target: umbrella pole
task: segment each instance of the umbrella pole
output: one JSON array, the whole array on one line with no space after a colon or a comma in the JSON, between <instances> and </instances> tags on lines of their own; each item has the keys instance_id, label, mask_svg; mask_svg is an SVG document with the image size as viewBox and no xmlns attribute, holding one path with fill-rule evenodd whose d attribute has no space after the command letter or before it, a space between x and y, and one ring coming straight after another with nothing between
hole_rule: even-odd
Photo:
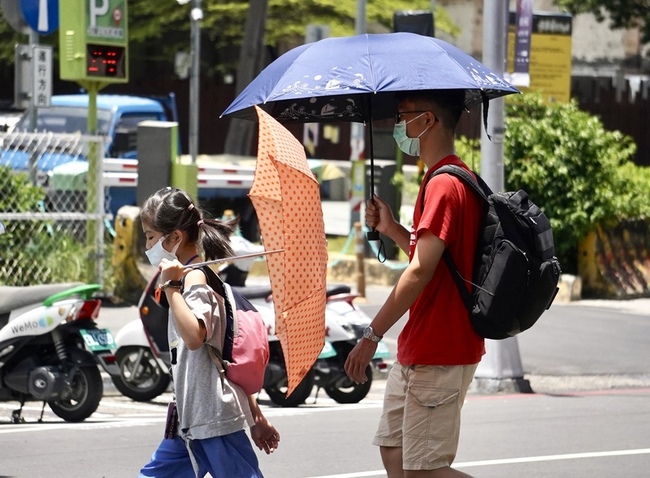
<instances>
[{"instance_id":1,"label":"umbrella pole","mask_svg":"<svg viewBox=\"0 0 650 478\"><path fill-rule=\"evenodd\" d=\"M374 196L374 149L373 132L372 109L372 100L369 100L368 104L369 116L369 140L370 162L370 184L369 199L372 199ZM380 239L379 234L373 226L372 230L367 232L366 236L368 241L376 241Z\"/></svg>"}]
</instances>

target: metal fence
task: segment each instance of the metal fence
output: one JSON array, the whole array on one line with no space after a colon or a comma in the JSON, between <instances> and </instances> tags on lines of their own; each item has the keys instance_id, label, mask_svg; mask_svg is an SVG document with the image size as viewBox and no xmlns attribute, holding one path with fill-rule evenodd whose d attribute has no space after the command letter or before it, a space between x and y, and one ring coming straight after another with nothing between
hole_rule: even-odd
<instances>
[{"instance_id":1,"label":"metal fence","mask_svg":"<svg viewBox=\"0 0 650 478\"><path fill-rule=\"evenodd\" d=\"M92 282L104 285L104 267L109 264L105 242L106 201L103 184L101 159L104 151L103 137L46 133L2 133L0 137L0 220L4 224L6 232L0 236L0 285L18 286L66 282Z\"/></svg>"}]
</instances>

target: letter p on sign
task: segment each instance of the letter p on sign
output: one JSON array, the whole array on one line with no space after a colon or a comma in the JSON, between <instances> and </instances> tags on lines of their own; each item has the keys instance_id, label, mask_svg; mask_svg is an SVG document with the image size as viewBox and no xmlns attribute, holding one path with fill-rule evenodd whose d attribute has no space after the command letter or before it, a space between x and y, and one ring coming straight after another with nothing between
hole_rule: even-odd
<instances>
[{"instance_id":1,"label":"letter p on sign","mask_svg":"<svg viewBox=\"0 0 650 478\"><path fill-rule=\"evenodd\" d=\"M108 13L109 5L109 0L89 0L90 12L90 23L91 27L97 27L97 17L106 15Z\"/></svg>"}]
</instances>

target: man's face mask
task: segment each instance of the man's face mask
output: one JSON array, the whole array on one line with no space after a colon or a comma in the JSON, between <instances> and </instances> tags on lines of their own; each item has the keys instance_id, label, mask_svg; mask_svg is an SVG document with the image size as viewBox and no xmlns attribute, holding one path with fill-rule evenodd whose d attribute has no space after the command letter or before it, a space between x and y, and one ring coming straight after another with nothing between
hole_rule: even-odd
<instances>
[{"instance_id":1,"label":"man's face mask","mask_svg":"<svg viewBox=\"0 0 650 478\"><path fill-rule=\"evenodd\" d=\"M151 265L158 268L163 258L172 261L177 259L176 252L180 244L180 242L174 246L173 250L170 252L165 249L162 244L167 236L163 236L150 249L145 251Z\"/></svg>"},{"instance_id":2,"label":"man's face mask","mask_svg":"<svg viewBox=\"0 0 650 478\"><path fill-rule=\"evenodd\" d=\"M399 148L405 153L411 156L420 156L420 142L419 138L426 132L428 128L426 128L415 138L411 138L407 136L406 129L407 125L425 114L426 113L421 113L421 114L407 122L403 120L394 126L393 136Z\"/></svg>"}]
</instances>

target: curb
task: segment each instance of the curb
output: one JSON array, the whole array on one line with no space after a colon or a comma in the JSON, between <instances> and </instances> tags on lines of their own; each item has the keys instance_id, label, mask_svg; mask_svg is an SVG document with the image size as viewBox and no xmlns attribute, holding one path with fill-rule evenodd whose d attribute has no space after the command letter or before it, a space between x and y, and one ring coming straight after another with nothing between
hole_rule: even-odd
<instances>
[{"instance_id":1,"label":"curb","mask_svg":"<svg viewBox=\"0 0 650 478\"><path fill-rule=\"evenodd\" d=\"M394 286L398 280L406 266L405 262L393 261L386 261L382 264L375 258L364 258L364 274L362 279L359 275L357 258L350 256L331 253L327 271L327 282L334 282L357 283L361 280L366 285ZM582 290L582 282L581 277L567 274L562 274L558 283L558 292L555 298L556 303L577 301L581 300ZM268 270L266 266L266 261L261 260L254 262L249 272L249 276L257 276L268 277Z\"/></svg>"}]
</instances>

